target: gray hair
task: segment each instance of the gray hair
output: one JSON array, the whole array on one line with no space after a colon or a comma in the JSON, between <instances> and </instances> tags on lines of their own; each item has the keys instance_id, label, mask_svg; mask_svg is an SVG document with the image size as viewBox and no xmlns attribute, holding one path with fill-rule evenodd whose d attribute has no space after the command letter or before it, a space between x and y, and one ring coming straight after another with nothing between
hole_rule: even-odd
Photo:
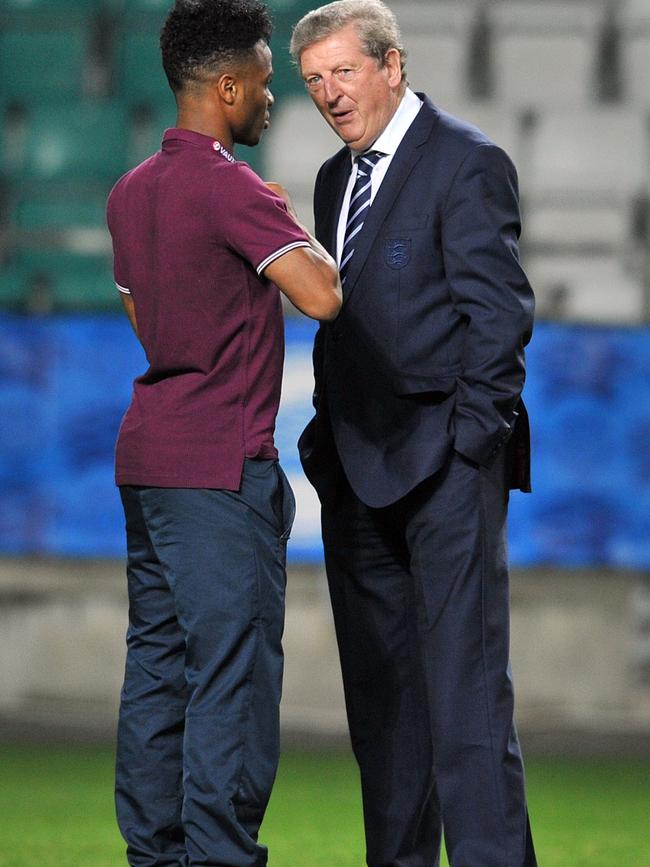
<instances>
[{"instance_id":1,"label":"gray hair","mask_svg":"<svg viewBox=\"0 0 650 867\"><path fill-rule=\"evenodd\" d=\"M402 44L401 32L393 12L380 0L336 0L306 14L294 27L290 44L290 53L299 68L301 54L309 46L332 35L348 25L354 23L361 42L363 52L368 56L375 58L381 68L384 64L386 53L392 49L397 49L400 55L403 82L406 78L405 67L406 52Z\"/></svg>"}]
</instances>

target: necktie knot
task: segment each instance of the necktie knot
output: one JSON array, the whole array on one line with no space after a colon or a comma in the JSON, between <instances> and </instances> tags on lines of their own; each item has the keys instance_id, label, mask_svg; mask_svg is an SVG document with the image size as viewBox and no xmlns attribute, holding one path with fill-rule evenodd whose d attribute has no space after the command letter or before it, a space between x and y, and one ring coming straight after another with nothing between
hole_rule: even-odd
<instances>
[{"instance_id":1,"label":"necktie knot","mask_svg":"<svg viewBox=\"0 0 650 867\"><path fill-rule=\"evenodd\" d=\"M355 162L357 166L357 175L370 175L379 160L384 154L377 151L370 150L355 157Z\"/></svg>"}]
</instances>

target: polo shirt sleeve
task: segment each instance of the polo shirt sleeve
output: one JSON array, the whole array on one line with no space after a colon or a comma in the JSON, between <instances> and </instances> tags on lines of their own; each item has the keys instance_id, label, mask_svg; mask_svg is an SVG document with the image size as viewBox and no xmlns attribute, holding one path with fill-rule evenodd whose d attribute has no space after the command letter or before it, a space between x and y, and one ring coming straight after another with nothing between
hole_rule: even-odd
<instances>
[{"instance_id":1,"label":"polo shirt sleeve","mask_svg":"<svg viewBox=\"0 0 650 867\"><path fill-rule=\"evenodd\" d=\"M129 281L126 276L126 265L124 261L124 245L116 243L116 222L115 218L116 200L119 194L118 188L120 183L118 182L108 198L106 214L108 227L112 238L113 246L113 267L115 284L120 293L128 295L132 294L128 286Z\"/></svg>"},{"instance_id":2,"label":"polo shirt sleeve","mask_svg":"<svg viewBox=\"0 0 650 867\"><path fill-rule=\"evenodd\" d=\"M285 202L268 188L264 183L246 164L238 163L233 167L236 183L231 190L231 201L235 206L225 210L224 217L226 241L230 248L249 262L260 277L271 263L292 249L311 246L307 236L289 214Z\"/></svg>"}]
</instances>

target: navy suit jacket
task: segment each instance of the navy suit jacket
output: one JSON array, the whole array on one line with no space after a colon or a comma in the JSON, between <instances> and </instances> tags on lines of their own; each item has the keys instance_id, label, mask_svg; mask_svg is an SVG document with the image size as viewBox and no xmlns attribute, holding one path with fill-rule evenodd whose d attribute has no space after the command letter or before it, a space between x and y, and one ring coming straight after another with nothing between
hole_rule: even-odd
<instances>
[{"instance_id":1,"label":"navy suit jacket","mask_svg":"<svg viewBox=\"0 0 650 867\"><path fill-rule=\"evenodd\" d=\"M300 438L299 448L305 472L323 499L336 478L339 460L356 495L371 508L392 504L441 467L453 448L478 465L487 466L508 442L510 486L530 490L528 422L521 395L525 374L524 347L531 335L534 306L533 293L519 262L518 243L520 224L516 170L507 155L476 128L436 108L425 96L423 105L394 156L359 235L349 267L341 312L334 322L321 324L314 346L315 416ZM337 223L350 169L350 151L345 147L321 166L315 185L314 202L317 239L335 256Z\"/></svg>"}]
</instances>

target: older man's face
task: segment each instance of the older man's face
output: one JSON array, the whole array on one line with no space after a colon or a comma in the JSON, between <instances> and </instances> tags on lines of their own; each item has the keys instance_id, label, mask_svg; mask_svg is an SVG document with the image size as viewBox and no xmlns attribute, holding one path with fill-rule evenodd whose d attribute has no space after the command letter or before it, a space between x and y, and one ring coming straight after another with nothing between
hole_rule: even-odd
<instances>
[{"instance_id":1,"label":"older man's face","mask_svg":"<svg viewBox=\"0 0 650 867\"><path fill-rule=\"evenodd\" d=\"M376 60L363 53L361 43L353 23L336 33L307 47L300 56L300 70L312 99L327 122L342 140L354 151L361 152L371 146L389 123L401 99L401 70L399 52L394 48L388 52L383 66L379 67Z\"/></svg>"}]
</instances>

